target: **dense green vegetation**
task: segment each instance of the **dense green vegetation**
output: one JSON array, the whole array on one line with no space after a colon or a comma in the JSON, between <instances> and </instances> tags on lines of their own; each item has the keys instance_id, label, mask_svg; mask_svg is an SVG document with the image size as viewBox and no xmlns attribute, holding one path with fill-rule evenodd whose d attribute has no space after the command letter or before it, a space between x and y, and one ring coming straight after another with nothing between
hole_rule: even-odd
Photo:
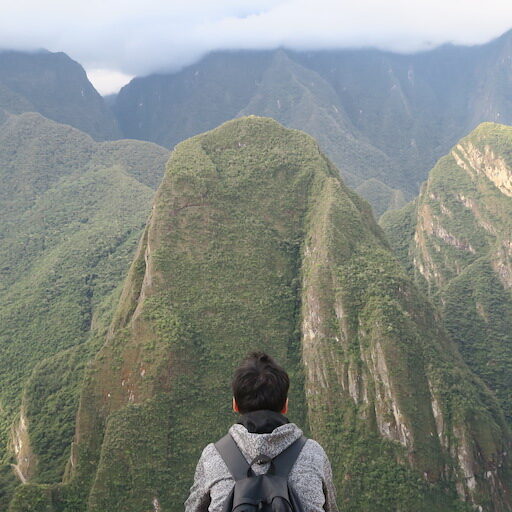
<instances>
[{"instance_id":1,"label":"dense green vegetation","mask_svg":"<svg viewBox=\"0 0 512 512\"><path fill-rule=\"evenodd\" d=\"M482 472L490 470L505 489L509 480L510 460L503 454L511 440L495 400L463 364L437 323L434 314L395 260L371 214L370 206L342 184L337 170L323 155L312 138L267 119L251 117L229 122L215 130L181 143L173 152L150 218L129 273L105 343L86 372L80 402L76 439L65 484L54 486L22 485L11 504L10 512L20 512L38 501L49 510L64 511L179 510L183 505L199 454L206 443L217 440L231 423L229 378L234 367L247 350L260 348L272 352L287 368L292 376L291 417L324 445L333 463L341 511L391 510L451 512L465 509L455 490L491 511L502 509L508 498L487 484ZM465 483L475 477L474 488Z\"/></svg>"},{"instance_id":2,"label":"dense green vegetation","mask_svg":"<svg viewBox=\"0 0 512 512\"><path fill-rule=\"evenodd\" d=\"M104 397L108 390L113 409L130 400L130 392L141 405L133 405L114 413L108 421L95 481L90 498L90 510L116 509L118 502L127 508L148 506L148 492L156 484L155 495L164 509L173 510L182 505L199 454L206 443L220 436L233 420L230 408L229 376L236 363L251 346L271 351L290 368L294 381L292 419L305 424L304 400L297 354L297 266L300 220L306 207L306 186L312 172L302 162L305 150L290 135L287 142L280 140L282 133L267 133L265 123L255 132L249 128L244 136L234 124L228 133L182 144L173 155L166 180L160 189L147 238L132 269L132 276L140 293L140 262L148 245L152 247L152 261L155 266L151 287L156 288L145 301L142 316L122 328L97 358L97 369L91 376L91 388L84 391L85 395ZM139 443L130 464L130 474L138 476L127 494L125 479L115 477L127 466L118 464L130 431L140 432L138 426L142 418L138 415L156 415L159 422L140 439L148 447L158 447L159 477L156 481L140 467L148 460ZM239 143L247 145L243 148L244 169L234 157L240 152ZM288 142L292 146L281 156L278 149ZM296 166L288 162L293 149ZM86 420L98 406L95 402ZM294 172L300 164L303 172ZM139 357L133 351L143 351Z\"/></svg>"},{"instance_id":3,"label":"dense green vegetation","mask_svg":"<svg viewBox=\"0 0 512 512\"><path fill-rule=\"evenodd\" d=\"M441 309L448 332L457 344L465 360L496 394L508 420L512 425L512 397L510 391L512 383L512 276L511 272L512 196L511 180L512 158L512 128L485 122L458 144L449 155L441 159L431 172L415 205L411 204L400 211L387 213L382 221L390 240L400 258L416 276L417 281L431 296Z\"/></svg>"},{"instance_id":4,"label":"dense green vegetation","mask_svg":"<svg viewBox=\"0 0 512 512\"><path fill-rule=\"evenodd\" d=\"M400 469L382 458L383 450L375 448L368 437L368 427L378 429L383 436L398 440L409 449L408 460L431 482L438 480L443 464L455 464L451 457L458 452L460 458L466 458L465 450L473 451L475 447L461 447L461 428L477 435L473 442L489 457L484 465L491 467L494 459L508 443L509 435L496 401L467 370L442 331L432 309L413 287L408 278L390 255L379 233L368 229L373 224L366 218L364 223L354 206L358 204L357 197L352 197L352 205L325 195L319 197L314 237L328 247L324 253L310 249L311 261L305 263L303 299L306 304L319 301L322 307L311 311L313 320L320 312L324 344L318 346L316 372L322 372L323 379L314 374L320 391L312 394L308 406L316 424L313 430L344 470L337 486L357 503L352 509L349 503L346 510L361 510L361 503L370 503L373 489L381 487L372 478L378 474L384 479ZM404 510L454 510L458 506L452 501L449 481L465 481L460 467L449 474L445 492L434 486L433 495L404 472L389 492L389 487L379 495L382 510L395 510L406 504ZM501 506L490 502L488 488L477 491L477 500L487 511ZM347 477L354 469L349 462L356 453L363 468L357 481ZM366 418L366 424L354 425L354 416ZM475 468L477 481L483 482L483 474ZM509 467L503 474L503 481L510 481ZM347 389L356 404L346 400ZM324 383L331 371L330 387ZM307 297L310 285L313 289L313 297ZM302 344L307 349L307 335Z\"/></svg>"},{"instance_id":5,"label":"dense green vegetation","mask_svg":"<svg viewBox=\"0 0 512 512\"><path fill-rule=\"evenodd\" d=\"M396 255L403 266L412 278L414 275L414 266L409 254L411 242L413 238L416 227L416 201L412 201L400 209L385 212L380 218L379 223L385 232L386 236Z\"/></svg>"},{"instance_id":6,"label":"dense green vegetation","mask_svg":"<svg viewBox=\"0 0 512 512\"><path fill-rule=\"evenodd\" d=\"M168 151L153 144L131 141L96 143L87 135L73 128L50 121L37 114L23 114L19 116L6 116L0 128L0 220L0 315L2 356L0 360L0 462L4 465L0 474L0 487L6 495L14 483L14 474L8 465L15 462L11 446L11 424L16 423L21 409L28 424L29 442L24 441L24 453L31 461L26 470L32 481L46 483L59 482L62 478L72 439L83 369L87 360L95 353L109 323L114 304L118 299L120 282L125 274L148 215L154 191L150 186L160 181ZM0 508L5 507L7 497L0 494Z\"/></svg>"},{"instance_id":7,"label":"dense green vegetation","mask_svg":"<svg viewBox=\"0 0 512 512\"><path fill-rule=\"evenodd\" d=\"M374 178L370 178L359 185L355 190L358 194L366 199L372 206L376 219L388 211L395 211L405 206L406 202L404 195L400 190L390 188L380 181Z\"/></svg>"},{"instance_id":8,"label":"dense green vegetation","mask_svg":"<svg viewBox=\"0 0 512 512\"><path fill-rule=\"evenodd\" d=\"M453 279L443 292L444 305L443 310L447 329L460 348L462 354L471 367L496 393L508 421L512 424L512 351L511 345L512 331L512 300L509 291L504 289L489 261L483 258L466 268L459 276Z\"/></svg>"}]
</instances>

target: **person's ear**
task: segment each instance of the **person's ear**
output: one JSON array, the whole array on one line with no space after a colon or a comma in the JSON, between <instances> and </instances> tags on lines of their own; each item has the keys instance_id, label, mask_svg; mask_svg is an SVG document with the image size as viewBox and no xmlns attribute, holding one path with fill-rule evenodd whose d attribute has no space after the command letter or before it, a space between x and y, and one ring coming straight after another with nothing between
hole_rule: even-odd
<instances>
[{"instance_id":1,"label":"person's ear","mask_svg":"<svg viewBox=\"0 0 512 512\"><path fill-rule=\"evenodd\" d=\"M282 410L281 411L282 414L287 414L288 410L288 398L287 398L284 406Z\"/></svg>"},{"instance_id":2,"label":"person's ear","mask_svg":"<svg viewBox=\"0 0 512 512\"><path fill-rule=\"evenodd\" d=\"M232 407L234 412L239 413L239 408L237 403L234 397L233 396L232 403Z\"/></svg>"}]
</instances>

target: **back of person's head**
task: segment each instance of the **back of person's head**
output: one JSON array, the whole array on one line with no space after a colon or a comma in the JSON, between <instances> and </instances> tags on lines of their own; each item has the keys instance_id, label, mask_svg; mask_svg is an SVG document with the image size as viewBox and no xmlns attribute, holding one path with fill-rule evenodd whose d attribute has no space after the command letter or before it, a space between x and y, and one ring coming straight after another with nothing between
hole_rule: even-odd
<instances>
[{"instance_id":1,"label":"back of person's head","mask_svg":"<svg viewBox=\"0 0 512 512\"><path fill-rule=\"evenodd\" d=\"M263 409L281 412L286 404L289 387L289 378L287 372L270 356L262 352L255 352L248 355L235 371L232 383L233 395L241 414Z\"/></svg>"}]
</instances>

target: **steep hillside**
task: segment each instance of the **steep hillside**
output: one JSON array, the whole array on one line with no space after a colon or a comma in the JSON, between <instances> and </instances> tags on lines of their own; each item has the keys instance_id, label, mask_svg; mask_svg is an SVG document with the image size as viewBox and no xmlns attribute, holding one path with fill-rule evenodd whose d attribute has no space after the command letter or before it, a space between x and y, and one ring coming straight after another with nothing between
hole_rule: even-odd
<instances>
[{"instance_id":1,"label":"steep hillside","mask_svg":"<svg viewBox=\"0 0 512 512\"><path fill-rule=\"evenodd\" d=\"M457 144L448 155L442 158L432 170L417 201L402 211L387 215L383 220L383 224L400 256L414 273L418 282L441 307L449 333L456 342L469 365L496 393L508 420L512 424L512 279L512 128L492 123L484 123Z\"/></svg>"},{"instance_id":2,"label":"steep hillside","mask_svg":"<svg viewBox=\"0 0 512 512\"><path fill-rule=\"evenodd\" d=\"M94 346L73 349L91 337L91 333L108 323L112 305L108 302L124 276L149 213L155 185L160 181L168 154L166 150L151 143L127 141L97 143L88 135L66 125L58 124L32 112L17 116L4 113L4 121L0 126L0 316L0 466L0 505L2 509L2 495L12 474L9 464L18 464L19 478L47 482L58 482L62 476L73 432L81 370L88 357L95 352ZM56 359L44 360L66 349ZM17 416L16 425L11 431L11 425Z\"/></svg>"},{"instance_id":3,"label":"steep hillside","mask_svg":"<svg viewBox=\"0 0 512 512\"><path fill-rule=\"evenodd\" d=\"M387 510L444 511L467 510L457 495L490 511L510 511L510 433L492 395L468 370L444 334L430 306L422 299L391 253L370 212L369 206L343 185L336 168L324 156L313 139L301 132L286 129L271 119L252 117L238 119L178 145L171 157L104 345L86 372L66 485L54 487L21 486L9 511L18 512L36 501L69 512L80 501L86 511L181 510L198 456L206 443L216 440L231 423L229 379L236 362L250 349L267 349L286 365L292 377L291 416L326 447L333 464L342 511Z\"/></svg>"},{"instance_id":4,"label":"steep hillside","mask_svg":"<svg viewBox=\"0 0 512 512\"><path fill-rule=\"evenodd\" d=\"M120 138L121 134L114 116L101 97L89 81L83 68L65 54L42 51L32 53L9 51L0 51L0 108L16 114L27 112L37 112L50 119L73 126L89 134L97 140L115 139Z\"/></svg>"},{"instance_id":5,"label":"steep hillside","mask_svg":"<svg viewBox=\"0 0 512 512\"><path fill-rule=\"evenodd\" d=\"M356 187L372 179L361 191L379 214L394 201L399 189L408 200L418 193L419 186L439 157L446 153L453 144L483 121L512 123L512 106L508 92L512 80L510 62L512 36L511 32L486 45L470 47L444 46L432 51L409 55L402 55L375 50L345 50L298 52L283 50L251 52L217 52L178 72L135 79L120 91L114 107L126 136L155 142L170 147L182 140L236 116L252 114L270 116L289 127L302 129L317 139L321 147L338 167L349 186Z\"/></svg>"}]
</instances>

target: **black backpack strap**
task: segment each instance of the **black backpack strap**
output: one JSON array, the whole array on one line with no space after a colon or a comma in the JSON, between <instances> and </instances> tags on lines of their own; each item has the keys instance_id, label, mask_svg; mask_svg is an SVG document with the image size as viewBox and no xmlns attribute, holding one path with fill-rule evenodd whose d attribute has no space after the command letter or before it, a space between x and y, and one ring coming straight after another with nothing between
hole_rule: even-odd
<instances>
[{"instance_id":1,"label":"black backpack strap","mask_svg":"<svg viewBox=\"0 0 512 512\"><path fill-rule=\"evenodd\" d=\"M305 436L301 436L282 452L273 459L274 469L274 474L287 478L302 449L307 441L307 439Z\"/></svg>"},{"instance_id":2,"label":"black backpack strap","mask_svg":"<svg viewBox=\"0 0 512 512\"><path fill-rule=\"evenodd\" d=\"M234 480L237 481L246 478L249 465L236 443L230 434L227 434L216 443L215 446L229 470Z\"/></svg>"}]
</instances>

